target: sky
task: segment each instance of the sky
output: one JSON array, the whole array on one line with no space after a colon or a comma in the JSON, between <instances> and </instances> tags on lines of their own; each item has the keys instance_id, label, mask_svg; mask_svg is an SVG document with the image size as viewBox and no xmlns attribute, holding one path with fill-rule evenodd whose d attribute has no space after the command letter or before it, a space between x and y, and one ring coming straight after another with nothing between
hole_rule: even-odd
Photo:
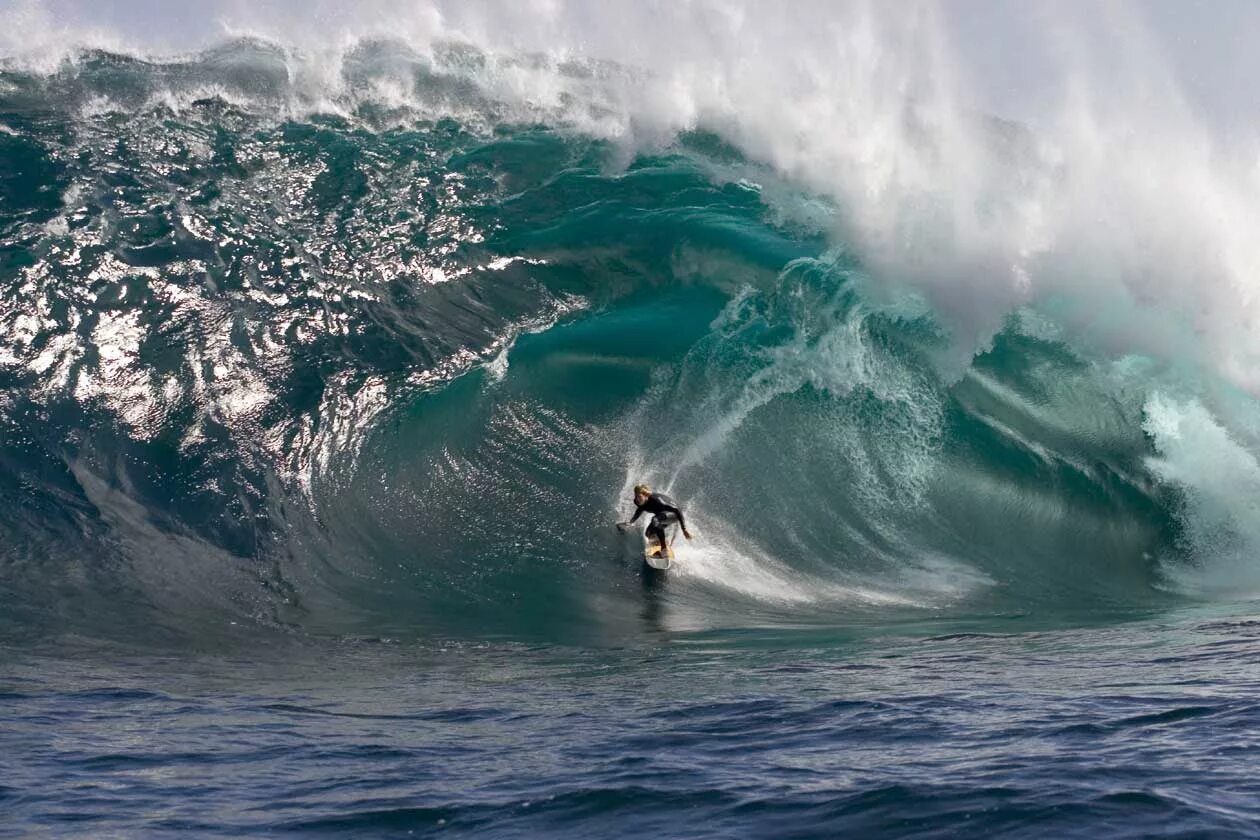
<instances>
[{"instance_id":1,"label":"sky","mask_svg":"<svg viewBox=\"0 0 1260 840\"><path fill-rule=\"evenodd\" d=\"M1260 35L1260 3L1248 0L1145 0L1128 4L1130 14L1116 13L1127 4L1078 2L994 2L967 0L950 5L946 18L958 50L981 83L990 110L1019 119L1034 120L1045 98L1062 78L1070 49L1061 40L1090 39L1094 56L1120 53L1130 40L1146 40L1199 114L1224 130L1245 130L1260 120L1260 88L1254 83L1260 72L1260 53L1255 44ZM1105 66L1091 75L1095 84L1107 77Z\"/></svg>"}]
</instances>

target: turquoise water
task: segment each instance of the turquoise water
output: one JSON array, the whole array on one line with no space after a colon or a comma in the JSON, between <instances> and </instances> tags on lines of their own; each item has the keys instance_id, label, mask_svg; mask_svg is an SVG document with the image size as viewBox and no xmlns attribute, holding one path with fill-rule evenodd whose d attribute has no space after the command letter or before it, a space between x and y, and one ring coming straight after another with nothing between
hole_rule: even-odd
<instances>
[{"instance_id":1,"label":"turquoise water","mask_svg":"<svg viewBox=\"0 0 1260 840\"><path fill-rule=\"evenodd\" d=\"M1155 353L1111 353L1070 329L1073 308L1054 295L1008 308L984 344L959 365L957 325L933 297L843 235L844 202L785 178L715 130L692 129L636 150L572 125L507 112L460 74L419 64L390 44L361 45L343 72L357 91L403 63L431 110L361 97L320 112L290 109L283 51L246 40L173 62L88 51L50 73L12 67L0 74L0 466L0 685L6 829L16 835L202 833L763 836L1037 834L1254 834L1255 678L1249 396L1227 379ZM683 503L696 534L667 578L643 578L640 537L615 531L637 481L667 490Z\"/></svg>"}]
</instances>

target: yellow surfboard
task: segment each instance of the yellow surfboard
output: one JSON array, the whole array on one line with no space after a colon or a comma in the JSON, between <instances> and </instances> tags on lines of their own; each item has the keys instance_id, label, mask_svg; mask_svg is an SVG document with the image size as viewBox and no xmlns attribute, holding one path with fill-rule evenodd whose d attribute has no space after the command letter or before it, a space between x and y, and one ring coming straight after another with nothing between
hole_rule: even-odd
<instances>
[{"instance_id":1,"label":"yellow surfboard","mask_svg":"<svg viewBox=\"0 0 1260 840\"><path fill-rule=\"evenodd\" d=\"M671 547L666 546L663 553L659 546L654 542L649 541L644 552L644 559L648 566L659 571L664 571L669 569L674 558L674 554Z\"/></svg>"}]
</instances>

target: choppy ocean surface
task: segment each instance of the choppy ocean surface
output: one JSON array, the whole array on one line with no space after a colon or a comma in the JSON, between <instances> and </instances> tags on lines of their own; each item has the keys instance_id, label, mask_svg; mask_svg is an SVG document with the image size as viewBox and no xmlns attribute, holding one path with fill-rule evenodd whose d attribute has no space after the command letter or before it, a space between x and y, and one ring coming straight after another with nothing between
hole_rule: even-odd
<instances>
[{"instance_id":1,"label":"choppy ocean surface","mask_svg":"<svg viewBox=\"0 0 1260 840\"><path fill-rule=\"evenodd\" d=\"M1190 616L1077 630L925 635L924 628L852 642L749 633L680 640L660 631L645 604L643 639L636 646L599 650L492 642L423 646L358 642L226 655L100 654L87 648L45 657L6 651L4 789L8 827L16 833L155 834L361 836L608 836L646 832L687 837L887 835L1254 836L1257 824L1255 647L1260 641L1256 621Z\"/></svg>"},{"instance_id":2,"label":"choppy ocean surface","mask_svg":"<svg viewBox=\"0 0 1260 840\"><path fill-rule=\"evenodd\" d=\"M930 96L888 110L880 99L801 100L782 112L773 96L731 106L715 82L678 107L680 83L615 62L497 50L438 38L422 50L400 36L341 43L335 61L271 40L243 37L176 57L77 47L52 60L6 59L0 77L0 822L12 836L774 836L1255 836L1258 796L1260 406L1252 395L1250 203L1245 182L1189 165L1171 144L1101 156L1076 136L941 108ZM668 576L644 577L640 536L615 531L639 480L677 497L697 532ZM905 80L859 49L848 73L901 92ZM1204 221L1190 194L1220 211ZM1148 183L1156 158L1170 180Z\"/></svg>"}]
</instances>

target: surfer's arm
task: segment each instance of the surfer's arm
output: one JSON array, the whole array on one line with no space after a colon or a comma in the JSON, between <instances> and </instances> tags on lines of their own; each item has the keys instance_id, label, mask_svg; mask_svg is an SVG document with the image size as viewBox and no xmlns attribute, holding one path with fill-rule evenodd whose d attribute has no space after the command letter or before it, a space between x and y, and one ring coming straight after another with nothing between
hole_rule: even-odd
<instances>
[{"instance_id":1,"label":"surfer's arm","mask_svg":"<svg viewBox=\"0 0 1260 840\"><path fill-rule=\"evenodd\" d=\"M637 506L634 515L628 520L624 522L618 523L618 528L623 530L637 520L644 510L643 506Z\"/></svg>"}]
</instances>

